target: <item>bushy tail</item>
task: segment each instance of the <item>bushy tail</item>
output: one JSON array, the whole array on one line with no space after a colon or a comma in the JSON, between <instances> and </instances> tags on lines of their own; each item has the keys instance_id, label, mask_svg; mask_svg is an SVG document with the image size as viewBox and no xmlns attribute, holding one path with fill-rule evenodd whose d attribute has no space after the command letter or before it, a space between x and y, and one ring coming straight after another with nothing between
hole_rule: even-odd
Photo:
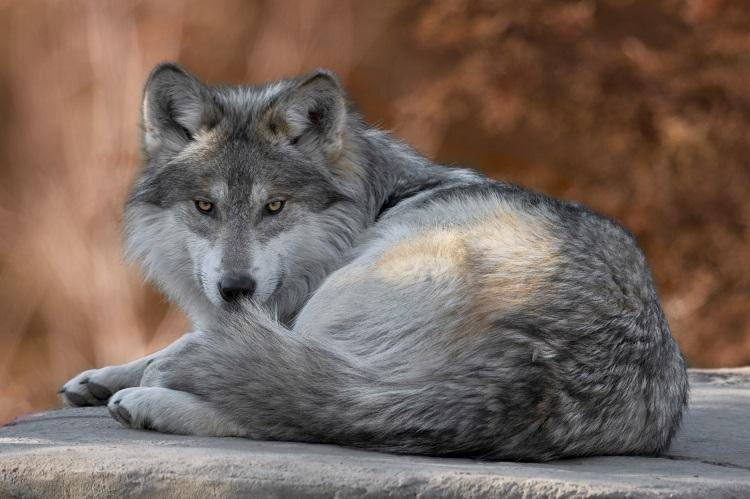
<instances>
[{"instance_id":1,"label":"bushy tail","mask_svg":"<svg viewBox=\"0 0 750 499\"><path fill-rule=\"evenodd\" d=\"M261 311L253 311L234 314L182 350L164 374L163 382L166 387L199 395L248 431L251 438L329 443L402 453L441 455L467 455L495 457L497 427L503 425L500 412L504 409L497 396L498 373L479 359L474 359L475 366L468 366L470 377L446 366L435 366L442 372L420 370L406 360L395 359L388 372L377 372L355 358L337 350L335 341L326 344L288 330Z\"/></svg>"},{"instance_id":2,"label":"bushy tail","mask_svg":"<svg viewBox=\"0 0 750 499\"><path fill-rule=\"evenodd\" d=\"M416 360L402 354L391 357L386 367L373 368L372 363L347 353L334 338L325 343L288 330L259 309L230 316L184 350L166 375L166 386L201 396L257 439L302 441L339 444L389 452L446 456L470 456L496 459L546 460L566 456L620 452L607 442L606 428L640 424L629 419L602 422L601 414L573 413L573 401L568 394L559 394L565 387L550 378L549 366L534 358L536 345L511 334L487 336L503 342L508 352L529 352L492 357L483 352L498 350L476 343L457 350L451 362L440 361L426 366L423 358ZM678 421L659 421L662 442L668 442L679 419L686 391L681 378L685 369L680 364L673 373L677 383L661 380L656 388L680 393L652 393L652 397L676 398L674 410L667 416ZM560 435L560 429L574 425L586 431L586 442ZM652 447L622 449L627 453L653 453L656 449ZM633 426L631 433L641 429Z\"/></svg>"}]
</instances>

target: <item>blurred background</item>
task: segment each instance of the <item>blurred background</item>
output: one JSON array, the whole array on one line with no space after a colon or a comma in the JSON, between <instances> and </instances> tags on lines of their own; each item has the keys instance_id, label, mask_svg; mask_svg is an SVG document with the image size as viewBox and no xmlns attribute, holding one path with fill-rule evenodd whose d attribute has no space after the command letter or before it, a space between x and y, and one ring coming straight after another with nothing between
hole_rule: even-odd
<instances>
[{"instance_id":1,"label":"blurred background","mask_svg":"<svg viewBox=\"0 0 750 499\"><path fill-rule=\"evenodd\" d=\"M138 119L142 82L153 65L162 60L177 60L207 83L261 82L323 66L337 72L368 121L388 129L437 162L462 164L564 198L579 200L616 219L632 230L648 255L673 332L692 367L750 365L750 3L740 0L467 1L241 1L0 1L0 421L58 404L55 391L66 379L84 369L130 360L167 344L188 326L182 315L142 282L137 270L122 263L119 210L138 163Z\"/></svg>"}]
</instances>

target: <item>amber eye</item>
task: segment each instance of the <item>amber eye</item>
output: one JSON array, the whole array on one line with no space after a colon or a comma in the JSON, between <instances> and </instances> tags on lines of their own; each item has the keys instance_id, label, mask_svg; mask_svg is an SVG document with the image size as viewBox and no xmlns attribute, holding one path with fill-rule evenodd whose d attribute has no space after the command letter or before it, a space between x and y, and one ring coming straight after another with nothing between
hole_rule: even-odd
<instances>
[{"instance_id":1,"label":"amber eye","mask_svg":"<svg viewBox=\"0 0 750 499\"><path fill-rule=\"evenodd\" d=\"M213 209L213 203L209 201L203 200L195 200L195 205L197 210L202 213L206 214L210 213Z\"/></svg>"},{"instance_id":2,"label":"amber eye","mask_svg":"<svg viewBox=\"0 0 750 499\"><path fill-rule=\"evenodd\" d=\"M275 200L266 204L265 207L266 211L270 214L276 214L280 212L284 206L284 201L282 200Z\"/></svg>"}]
</instances>

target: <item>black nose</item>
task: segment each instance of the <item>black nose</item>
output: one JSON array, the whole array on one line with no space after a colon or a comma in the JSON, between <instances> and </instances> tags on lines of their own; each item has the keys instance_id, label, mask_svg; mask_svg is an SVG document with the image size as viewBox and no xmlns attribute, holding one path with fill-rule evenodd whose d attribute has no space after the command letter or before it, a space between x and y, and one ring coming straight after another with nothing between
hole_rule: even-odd
<instances>
[{"instance_id":1,"label":"black nose","mask_svg":"<svg viewBox=\"0 0 750 499\"><path fill-rule=\"evenodd\" d=\"M226 302L232 302L242 296L252 296L255 290L256 284L253 278L247 274L235 273L224 275L218 285L220 294Z\"/></svg>"}]
</instances>

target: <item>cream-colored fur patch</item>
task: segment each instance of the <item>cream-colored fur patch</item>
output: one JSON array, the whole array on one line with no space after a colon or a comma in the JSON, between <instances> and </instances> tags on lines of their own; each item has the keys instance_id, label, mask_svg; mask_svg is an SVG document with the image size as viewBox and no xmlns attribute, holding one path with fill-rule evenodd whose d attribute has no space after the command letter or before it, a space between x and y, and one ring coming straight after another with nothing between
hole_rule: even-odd
<instances>
[{"instance_id":1,"label":"cream-colored fur patch","mask_svg":"<svg viewBox=\"0 0 750 499\"><path fill-rule=\"evenodd\" d=\"M478 312L484 316L490 316L495 312L530 304L549 280L558 263L557 244L543 220L532 214L513 210L504 206L494 211L493 216L468 230L467 241L472 257L473 281L477 283L477 292L473 294Z\"/></svg>"},{"instance_id":2,"label":"cream-colored fur patch","mask_svg":"<svg viewBox=\"0 0 750 499\"><path fill-rule=\"evenodd\" d=\"M558 264L557 245L543 219L534 214L520 211L503 202L497 209L479 216L469 224L429 230L407 238L384 251L374 263L371 269L390 284L401 285L416 281L433 280L435 286L453 285L457 284L471 302L467 306L474 318L482 322L515 307L529 305L545 285Z\"/></svg>"},{"instance_id":3,"label":"cream-colored fur patch","mask_svg":"<svg viewBox=\"0 0 750 499\"><path fill-rule=\"evenodd\" d=\"M426 232L405 240L386 250L374 263L374 268L386 277L398 280L421 279L426 277L462 273L466 255L466 246L463 234L453 229L439 229Z\"/></svg>"}]
</instances>

